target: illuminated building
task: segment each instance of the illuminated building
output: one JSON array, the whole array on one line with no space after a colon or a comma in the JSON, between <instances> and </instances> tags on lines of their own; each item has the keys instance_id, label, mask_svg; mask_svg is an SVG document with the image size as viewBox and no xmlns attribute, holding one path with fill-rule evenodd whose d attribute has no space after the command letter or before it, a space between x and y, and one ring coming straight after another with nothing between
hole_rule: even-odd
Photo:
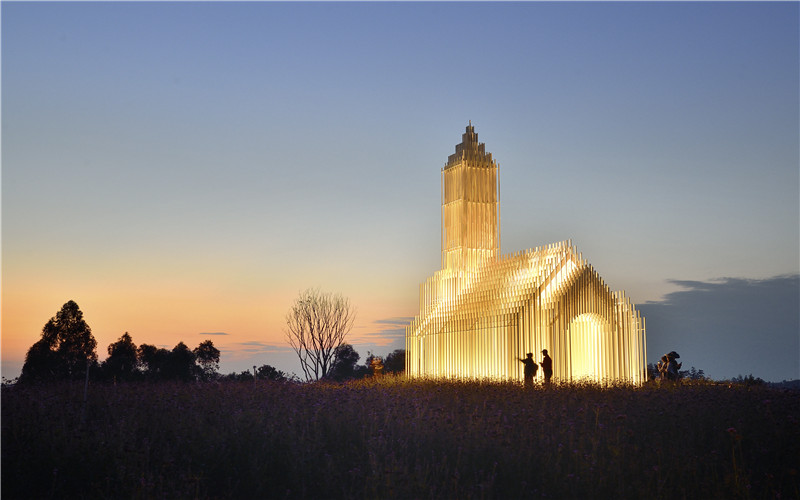
<instances>
[{"instance_id":1,"label":"illuminated building","mask_svg":"<svg viewBox=\"0 0 800 500\"><path fill-rule=\"evenodd\" d=\"M646 353L644 320L624 293L612 291L569 241L551 244L508 255L500 255L498 167L470 124L442 170L442 268L420 286L420 313L406 329L406 374L413 377L478 378L523 380L523 364L518 360L531 351L539 361L544 348L553 359L554 380L593 380L599 382L622 380L638 384L646 380Z\"/></svg>"}]
</instances>

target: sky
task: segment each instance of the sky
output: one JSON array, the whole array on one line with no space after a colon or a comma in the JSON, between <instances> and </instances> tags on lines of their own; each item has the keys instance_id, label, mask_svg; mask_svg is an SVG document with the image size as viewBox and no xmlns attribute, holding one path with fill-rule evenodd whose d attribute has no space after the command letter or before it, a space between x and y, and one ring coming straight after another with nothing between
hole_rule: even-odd
<instances>
[{"instance_id":1,"label":"sky","mask_svg":"<svg viewBox=\"0 0 800 500\"><path fill-rule=\"evenodd\" d=\"M800 63L798 2L612 2L412 3L6 2L2 4L2 377L18 377L27 349L40 338L43 325L69 300L77 301L96 339L100 360L125 331L139 344L195 346L209 338L222 352L220 372L229 374L265 364L299 375L300 367L284 336L286 313L300 292L310 287L345 295L359 312L348 340L364 358L404 347L403 328L419 311L419 284L440 268L440 171L470 121L500 167L501 252L508 253L569 239L613 290L625 290L646 316L649 362L672 350L716 380L750 374L772 381L800 378Z\"/></svg>"}]
</instances>

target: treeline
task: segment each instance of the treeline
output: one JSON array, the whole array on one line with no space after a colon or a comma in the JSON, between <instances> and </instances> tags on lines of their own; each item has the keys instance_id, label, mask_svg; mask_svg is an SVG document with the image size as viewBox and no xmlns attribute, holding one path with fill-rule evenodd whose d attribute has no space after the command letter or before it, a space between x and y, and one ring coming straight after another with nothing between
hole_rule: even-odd
<instances>
[{"instance_id":1,"label":"treeline","mask_svg":"<svg viewBox=\"0 0 800 500\"><path fill-rule=\"evenodd\" d=\"M693 365L689 370L680 370L678 373L678 378L680 379L696 381L702 381L711 380L705 375L704 370L695 368ZM648 379L652 381L660 378L659 372L657 366L653 363L648 363L647 368Z\"/></svg>"},{"instance_id":2,"label":"treeline","mask_svg":"<svg viewBox=\"0 0 800 500\"><path fill-rule=\"evenodd\" d=\"M345 343L335 349L334 354L334 360L330 372L326 378L333 381L341 381L359 379L369 376L380 376L384 374L391 374L396 375L405 371L405 350L398 349L388 354L384 359L369 353L363 365L358 364L360 356L351 345Z\"/></svg>"},{"instance_id":3,"label":"treeline","mask_svg":"<svg viewBox=\"0 0 800 500\"><path fill-rule=\"evenodd\" d=\"M139 381L160 381L263 380L282 381L297 380L294 375L289 375L267 364L237 373L219 374L220 353L211 340L205 340L193 349L180 341L172 350L149 344L136 345L127 331L115 342L108 346L108 357L100 363L96 352L97 343L77 304L69 300L43 327L41 339L29 347L18 383L25 384L84 379L87 375L94 381L124 382ZM399 348L383 359L369 353L364 365L358 365L360 356L350 344L343 344L335 350L335 360L326 381L346 381L386 373L398 373L404 371L405 351Z\"/></svg>"},{"instance_id":4,"label":"treeline","mask_svg":"<svg viewBox=\"0 0 800 500\"><path fill-rule=\"evenodd\" d=\"M678 373L678 380L698 382L706 382L725 383L750 386L757 385L764 385L768 383L762 379L751 374L744 376L740 374L734 378L719 380L713 380L705 374L704 370L695 368L693 365L689 370L680 370ZM656 365L652 363L648 363L647 367L648 379L651 381L657 381L660 377ZM791 387L793 383L799 381L784 381L784 385ZM768 384L771 385L782 385L780 384Z\"/></svg>"},{"instance_id":5,"label":"treeline","mask_svg":"<svg viewBox=\"0 0 800 500\"><path fill-rule=\"evenodd\" d=\"M196 348L191 349L181 341L171 350L148 344L136 345L129 333L125 332L117 341L108 346L108 358L100 363L96 353L97 343L77 304L70 300L44 326L41 339L29 347L18 383L28 383L83 379L88 375L93 380L107 381L162 380L188 381L193 380L208 380L216 378L219 365L220 353L211 340L202 341Z\"/></svg>"},{"instance_id":6,"label":"treeline","mask_svg":"<svg viewBox=\"0 0 800 500\"><path fill-rule=\"evenodd\" d=\"M385 374L398 375L405 371L405 349L398 349L388 354L385 359L377 356L369 352L363 364L358 363L361 357L351 344L344 343L335 349L334 353L335 357L330 372L319 381L330 382L342 382L370 377L379 377ZM269 365L262 365L253 371L246 370L221 376L220 380L251 381L255 379L264 380L285 381L289 380L298 381L297 376L289 376Z\"/></svg>"}]
</instances>

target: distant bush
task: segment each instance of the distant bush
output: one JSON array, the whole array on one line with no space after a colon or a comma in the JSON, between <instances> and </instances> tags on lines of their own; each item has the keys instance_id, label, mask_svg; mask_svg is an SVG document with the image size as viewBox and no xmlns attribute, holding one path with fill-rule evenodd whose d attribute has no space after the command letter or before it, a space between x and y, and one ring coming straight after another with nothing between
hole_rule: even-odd
<instances>
[{"instance_id":1,"label":"distant bush","mask_svg":"<svg viewBox=\"0 0 800 500\"><path fill-rule=\"evenodd\" d=\"M730 380L731 383L739 384L749 386L757 385L759 386L764 385L767 383L762 379L754 376L751 374L747 376L740 375Z\"/></svg>"}]
</instances>

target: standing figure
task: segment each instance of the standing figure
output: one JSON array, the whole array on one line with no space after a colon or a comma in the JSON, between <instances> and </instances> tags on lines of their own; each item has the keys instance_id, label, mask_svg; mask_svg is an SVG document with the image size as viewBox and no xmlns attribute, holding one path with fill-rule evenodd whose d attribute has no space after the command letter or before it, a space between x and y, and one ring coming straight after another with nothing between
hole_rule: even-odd
<instances>
[{"instance_id":1,"label":"standing figure","mask_svg":"<svg viewBox=\"0 0 800 500\"><path fill-rule=\"evenodd\" d=\"M544 378L545 385L549 386L553 372L552 364L552 360L548 354L547 349L542 350L543 358L541 362L541 366L543 370Z\"/></svg>"},{"instance_id":2,"label":"standing figure","mask_svg":"<svg viewBox=\"0 0 800 500\"><path fill-rule=\"evenodd\" d=\"M536 362L532 359L532 353L527 353L526 357L525 359L519 358L519 359L524 365L524 386L527 388L531 388L533 385L533 378L535 377L538 370L538 366Z\"/></svg>"},{"instance_id":3,"label":"standing figure","mask_svg":"<svg viewBox=\"0 0 800 500\"><path fill-rule=\"evenodd\" d=\"M669 362L667 355L666 354L661 357L661 360L657 363L657 367L659 375L659 380L662 381L667 378L667 373Z\"/></svg>"},{"instance_id":4,"label":"standing figure","mask_svg":"<svg viewBox=\"0 0 800 500\"><path fill-rule=\"evenodd\" d=\"M677 381L679 378L679 370L683 364L677 362L676 359L680 357L679 354L674 351L672 351L666 355L668 360L667 371L667 376L668 380L673 381Z\"/></svg>"}]
</instances>

